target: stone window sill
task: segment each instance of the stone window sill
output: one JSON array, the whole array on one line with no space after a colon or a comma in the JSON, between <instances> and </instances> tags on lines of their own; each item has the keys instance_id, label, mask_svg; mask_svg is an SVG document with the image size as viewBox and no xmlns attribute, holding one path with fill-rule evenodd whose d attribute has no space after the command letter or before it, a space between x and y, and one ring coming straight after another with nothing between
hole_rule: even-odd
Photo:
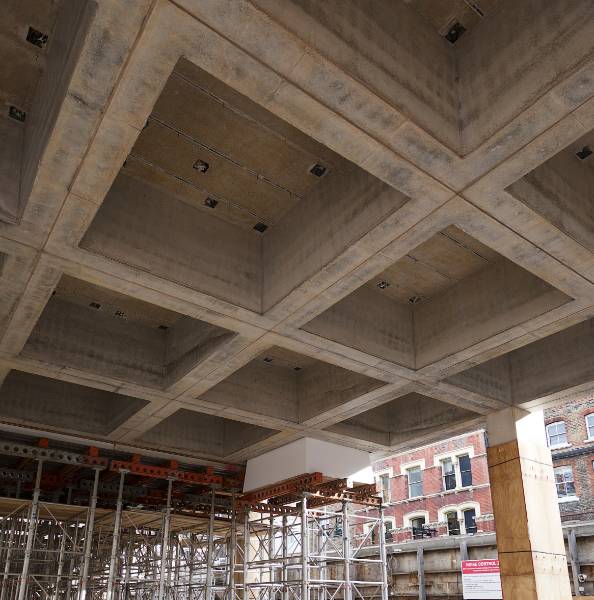
<instances>
[{"instance_id":1,"label":"stone window sill","mask_svg":"<svg viewBox=\"0 0 594 600\"><path fill-rule=\"evenodd\" d=\"M458 487L448 490L442 490L441 495L453 494L458 492L467 491L473 490L474 486L472 485L470 486Z\"/></svg>"},{"instance_id":2,"label":"stone window sill","mask_svg":"<svg viewBox=\"0 0 594 600\"><path fill-rule=\"evenodd\" d=\"M564 497L559 497L558 499L558 503L562 503L575 502L579 501L579 497L575 496L566 496Z\"/></svg>"},{"instance_id":3,"label":"stone window sill","mask_svg":"<svg viewBox=\"0 0 594 600\"><path fill-rule=\"evenodd\" d=\"M566 444L561 444L553 446L550 446L550 450L553 451L568 448L572 446L572 444L570 443L564 443Z\"/></svg>"}]
</instances>

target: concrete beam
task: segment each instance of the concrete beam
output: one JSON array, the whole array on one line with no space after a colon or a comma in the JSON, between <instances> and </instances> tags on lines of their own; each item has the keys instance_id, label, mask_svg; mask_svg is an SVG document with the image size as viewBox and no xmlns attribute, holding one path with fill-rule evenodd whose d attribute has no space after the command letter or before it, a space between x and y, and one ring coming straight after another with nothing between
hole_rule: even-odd
<instances>
[{"instance_id":1,"label":"concrete beam","mask_svg":"<svg viewBox=\"0 0 594 600\"><path fill-rule=\"evenodd\" d=\"M44 76L56 85L33 104L26 125L21 197L10 179L13 163L2 162L3 193L11 207L27 197L20 223L0 224L0 372L10 386L12 369L28 379L47 378L77 405L99 393L124 396L135 410L119 419L96 413L102 432L87 436L210 460L241 460L305 435L380 452L447 435L513 403L527 407L566 400L568 394L586 392L592 384L591 319L594 313L594 253L591 245L592 217L587 201L592 169L574 153L589 141L594 122L593 8L586 0L567 5L531 0L520 8L506 0L452 46L410 4L381 2L307 3L296 0L168 1L128 3L113 0L81 4L60 19ZM379 294L376 278L393 267L397 286L399 260L428 258L418 249L452 226L497 258L413 306ZM164 336L130 321L126 324L92 318L53 295L64 275L148 304L147 314L162 308L178 315ZM71 437L79 422L51 419L46 405L27 400L27 408L7 403L3 420L30 428L33 422ZM273 347L312 361L300 370L274 375L257 361ZM442 281L465 269L461 255L451 251L422 266ZM192 167L202 155L212 162L206 176ZM309 171L316 162L328 168L319 179ZM264 233L252 230L255 217L269 225ZM221 200L217 209L203 204L211 193ZM202 443L192 438L188 423L204 434Z\"/></svg>"}]
</instances>

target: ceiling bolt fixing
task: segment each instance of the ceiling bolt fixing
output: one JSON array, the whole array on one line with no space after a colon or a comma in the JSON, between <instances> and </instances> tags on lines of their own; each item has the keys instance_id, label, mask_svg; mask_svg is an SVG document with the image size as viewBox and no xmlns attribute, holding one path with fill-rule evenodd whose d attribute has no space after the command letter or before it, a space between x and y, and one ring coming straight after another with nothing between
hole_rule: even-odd
<instances>
[{"instance_id":1,"label":"ceiling bolt fixing","mask_svg":"<svg viewBox=\"0 0 594 600\"><path fill-rule=\"evenodd\" d=\"M580 160L584 160L593 154L593 150L588 146L584 146L582 149L577 152L576 151L576 155Z\"/></svg>"},{"instance_id":2,"label":"ceiling bolt fixing","mask_svg":"<svg viewBox=\"0 0 594 600\"><path fill-rule=\"evenodd\" d=\"M26 118L26 112L14 106L10 106L9 109L9 117L15 120L22 122L24 122Z\"/></svg>"},{"instance_id":3,"label":"ceiling bolt fixing","mask_svg":"<svg viewBox=\"0 0 594 600\"><path fill-rule=\"evenodd\" d=\"M327 169L322 165L318 163L315 163L310 169L310 173L317 177L321 177L326 173Z\"/></svg>"},{"instance_id":4,"label":"ceiling bolt fixing","mask_svg":"<svg viewBox=\"0 0 594 600\"><path fill-rule=\"evenodd\" d=\"M199 159L198 161L197 159L193 165L194 169L202 173L206 173L207 172L209 168L209 164L208 163L204 161Z\"/></svg>"},{"instance_id":5,"label":"ceiling bolt fixing","mask_svg":"<svg viewBox=\"0 0 594 600\"><path fill-rule=\"evenodd\" d=\"M466 30L466 29L460 22L454 22L449 28L447 32L444 36L446 40L452 44L456 43L457 41Z\"/></svg>"},{"instance_id":6,"label":"ceiling bolt fixing","mask_svg":"<svg viewBox=\"0 0 594 600\"><path fill-rule=\"evenodd\" d=\"M41 32L31 27L29 27L27 35L26 40L37 47L42 48L47 44L48 39L48 35Z\"/></svg>"}]
</instances>

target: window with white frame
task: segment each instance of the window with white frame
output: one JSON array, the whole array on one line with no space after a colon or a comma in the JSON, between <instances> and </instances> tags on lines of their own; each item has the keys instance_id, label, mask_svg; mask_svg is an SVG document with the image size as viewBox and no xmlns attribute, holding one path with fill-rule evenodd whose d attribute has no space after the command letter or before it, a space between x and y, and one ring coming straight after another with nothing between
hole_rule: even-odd
<instances>
[{"instance_id":1,"label":"window with white frame","mask_svg":"<svg viewBox=\"0 0 594 600\"><path fill-rule=\"evenodd\" d=\"M587 434L588 440L593 440L594 442L594 413L592 413L586 416L586 424Z\"/></svg>"},{"instance_id":2,"label":"window with white frame","mask_svg":"<svg viewBox=\"0 0 594 600\"><path fill-rule=\"evenodd\" d=\"M369 542L374 543L377 541L377 537L379 530L379 521L377 522L369 522L363 523L363 528L365 537L369 536L368 539Z\"/></svg>"},{"instance_id":3,"label":"window with white frame","mask_svg":"<svg viewBox=\"0 0 594 600\"><path fill-rule=\"evenodd\" d=\"M465 454L458 457L458 463L460 478L460 483L461 487L467 487L472 486L472 472L471 461L469 455Z\"/></svg>"},{"instance_id":4,"label":"window with white frame","mask_svg":"<svg viewBox=\"0 0 594 600\"><path fill-rule=\"evenodd\" d=\"M420 528L425 526L426 521L426 517L424 516L418 516L411 519L410 518L411 527L416 528Z\"/></svg>"},{"instance_id":5,"label":"window with white frame","mask_svg":"<svg viewBox=\"0 0 594 600\"><path fill-rule=\"evenodd\" d=\"M453 458L450 457L442 460L442 466L443 486L444 490L451 490L457 487L455 467Z\"/></svg>"},{"instance_id":6,"label":"window with white frame","mask_svg":"<svg viewBox=\"0 0 594 600\"><path fill-rule=\"evenodd\" d=\"M557 495L559 499L571 497L575 497L576 493L572 467L568 466L554 468L555 481L557 490Z\"/></svg>"},{"instance_id":7,"label":"window with white frame","mask_svg":"<svg viewBox=\"0 0 594 600\"><path fill-rule=\"evenodd\" d=\"M420 529L424 527L429 521L429 511L414 511L403 515L403 526L406 528L413 528Z\"/></svg>"},{"instance_id":8,"label":"window with white frame","mask_svg":"<svg viewBox=\"0 0 594 600\"><path fill-rule=\"evenodd\" d=\"M462 454L456 457L447 457L441 460L443 489L446 490L453 490L462 487L468 487L472 486L472 471L471 460L469 454Z\"/></svg>"},{"instance_id":9,"label":"window with white frame","mask_svg":"<svg viewBox=\"0 0 594 600\"><path fill-rule=\"evenodd\" d=\"M548 447L552 448L567 446L567 435L565 423L563 421L559 421L554 423L547 425L546 429Z\"/></svg>"},{"instance_id":10,"label":"window with white frame","mask_svg":"<svg viewBox=\"0 0 594 600\"><path fill-rule=\"evenodd\" d=\"M460 535L460 523L457 510L453 510L445 513L445 518L447 523L448 531L448 535Z\"/></svg>"},{"instance_id":11,"label":"window with white frame","mask_svg":"<svg viewBox=\"0 0 594 600\"><path fill-rule=\"evenodd\" d=\"M390 502L391 498L390 481L390 477L389 473L381 473L378 477L381 494L383 503L387 503Z\"/></svg>"},{"instance_id":12,"label":"window with white frame","mask_svg":"<svg viewBox=\"0 0 594 600\"><path fill-rule=\"evenodd\" d=\"M462 510L464 529L466 534L473 534L477 533L476 516L476 512L475 508L467 508Z\"/></svg>"},{"instance_id":13,"label":"window with white frame","mask_svg":"<svg viewBox=\"0 0 594 600\"><path fill-rule=\"evenodd\" d=\"M393 537L393 533L395 528L395 518L391 517L386 517L384 521L385 535L385 539L388 541L392 541Z\"/></svg>"},{"instance_id":14,"label":"window with white frame","mask_svg":"<svg viewBox=\"0 0 594 600\"><path fill-rule=\"evenodd\" d=\"M419 497L423 495L423 489L422 470L420 466L410 467L412 468L407 469L408 485L409 498Z\"/></svg>"},{"instance_id":15,"label":"window with white frame","mask_svg":"<svg viewBox=\"0 0 594 600\"><path fill-rule=\"evenodd\" d=\"M410 524L412 529L413 539L421 539L425 536L426 516L418 516L410 519Z\"/></svg>"},{"instance_id":16,"label":"window with white frame","mask_svg":"<svg viewBox=\"0 0 594 600\"><path fill-rule=\"evenodd\" d=\"M440 508L438 512L439 522L447 524L448 535L454 536L464 534L468 535L477 533L478 529L476 519L480 514L480 505L476 502L466 502L460 505L451 505Z\"/></svg>"},{"instance_id":17,"label":"window with white frame","mask_svg":"<svg viewBox=\"0 0 594 600\"><path fill-rule=\"evenodd\" d=\"M395 517L385 517L384 522L384 533L386 541L391 541L393 538L393 533L396 527L395 524ZM379 530L379 523L368 522L363 524L364 535L370 534L371 539L374 543L377 542L377 533Z\"/></svg>"}]
</instances>

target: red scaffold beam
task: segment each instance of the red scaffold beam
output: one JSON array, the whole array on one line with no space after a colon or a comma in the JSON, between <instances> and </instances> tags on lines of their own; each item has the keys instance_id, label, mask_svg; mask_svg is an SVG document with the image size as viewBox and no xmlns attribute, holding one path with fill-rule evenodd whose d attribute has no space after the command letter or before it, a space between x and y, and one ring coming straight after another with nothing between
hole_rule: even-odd
<instances>
[{"instance_id":1,"label":"red scaffold beam","mask_svg":"<svg viewBox=\"0 0 594 600\"><path fill-rule=\"evenodd\" d=\"M235 503L238 510L263 513L267 514L284 515L293 514L297 509L293 507L274 505L265 503L251 502L240 499Z\"/></svg>"},{"instance_id":2,"label":"red scaffold beam","mask_svg":"<svg viewBox=\"0 0 594 600\"><path fill-rule=\"evenodd\" d=\"M256 503L278 496L282 496L293 493L299 493L303 491L307 491L309 487L323 482L323 474L318 472L304 474L284 480L275 484L256 489L247 493L242 497L242 501Z\"/></svg>"},{"instance_id":3,"label":"red scaffold beam","mask_svg":"<svg viewBox=\"0 0 594 600\"><path fill-rule=\"evenodd\" d=\"M178 465L176 461L171 461L169 468L151 465L142 464L139 457L136 454L131 461L112 460L109 469L116 472L124 470L128 471L133 474L145 477L159 479L172 479L189 484L206 485L223 485L223 477L219 475L214 474L212 468L208 468L205 473L200 473L188 471L182 471L178 469Z\"/></svg>"}]
</instances>

